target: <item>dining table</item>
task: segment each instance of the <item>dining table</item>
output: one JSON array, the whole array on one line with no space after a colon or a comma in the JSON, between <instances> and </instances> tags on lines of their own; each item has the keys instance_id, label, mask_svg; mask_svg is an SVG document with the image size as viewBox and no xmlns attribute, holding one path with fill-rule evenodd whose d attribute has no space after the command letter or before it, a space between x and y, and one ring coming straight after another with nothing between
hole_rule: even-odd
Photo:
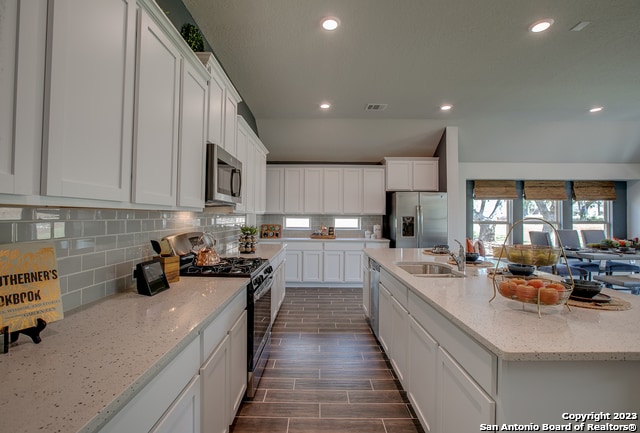
<instances>
[{"instance_id":1,"label":"dining table","mask_svg":"<svg viewBox=\"0 0 640 433\"><path fill-rule=\"evenodd\" d=\"M567 258L577 258L592 261L600 261L600 269L603 273L605 270L607 261L612 260L618 260L628 261L632 264L635 264L635 260L640 259L640 253L634 250L625 251L613 250L589 249L573 250L565 249L564 252Z\"/></svg>"}]
</instances>

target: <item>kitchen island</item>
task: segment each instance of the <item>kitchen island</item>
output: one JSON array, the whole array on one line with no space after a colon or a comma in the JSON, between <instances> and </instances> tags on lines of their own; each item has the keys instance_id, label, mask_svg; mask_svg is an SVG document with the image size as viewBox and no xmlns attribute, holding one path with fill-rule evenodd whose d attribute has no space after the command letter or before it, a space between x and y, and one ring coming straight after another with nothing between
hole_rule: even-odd
<instances>
[{"instance_id":1,"label":"kitchen island","mask_svg":"<svg viewBox=\"0 0 640 433\"><path fill-rule=\"evenodd\" d=\"M16 344L11 346L8 354L0 354L0 410L4 414L0 430L13 433L52 432L96 432L101 430L167 368L172 368L179 374L186 374L179 364L187 351L192 351L194 356L185 363L195 369L196 375L205 355L200 340L201 335L230 308L246 304L245 290L249 278L181 277L179 282L171 283L169 289L151 297L139 295L134 288L65 314L64 320L49 324L42 334L42 343L35 345L27 336L21 336ZM260 245L255 256L271 259L282 251L281 245ZM141 419L150 414L139 412L131 415Z\"/></svg>"},{"instance_id":2,"label":"kitchen island","mask_svg":"<svg viewBox=\"0 0 640 433\"><path fill-rule=\"evenodd\" d=\"M385 348L426 431L438 432L491 430L495 424L533 425L542 430L544 424L567 428L566 424L576 423L569 414L604 412L611 415L611 419L592 423L600 426L605 422L636 425L640 398L640 335L636 329L640 320L640 297L607 289L602 292L628 301L631 308L624 311L606 311L564 306L543 306L539 318L536 306L513 301L499 296L490 303L493 292L492 281L487 272L469 269L467 278L415 277L397 266L397 262L448 262L448 256L425 255L421 249L365 249L365 254L380 264L380 341ZM628 412L631 419L614 419L615 414Z\"/></svg>"}]
</instances>

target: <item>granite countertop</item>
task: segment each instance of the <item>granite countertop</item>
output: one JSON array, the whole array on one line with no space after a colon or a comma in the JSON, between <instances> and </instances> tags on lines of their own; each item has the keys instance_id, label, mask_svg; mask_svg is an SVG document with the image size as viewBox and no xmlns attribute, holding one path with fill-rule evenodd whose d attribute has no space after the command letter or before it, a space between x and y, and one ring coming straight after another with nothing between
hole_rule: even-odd
<instances>
[{"instance_id":1,"label":"granite countertop","mask_svg":"<svg viewBox=\"0 0 640 433\"><path fill-rule=\"evenodd\" d=\"M50 323L42 333L42 342L36 346L27 336L21 335L16 344L11 346L8 354L0 354L0 410L4 415L1 430L14 433L93 431L122 407L208 325L248 283L248 278L181 277L180 281L170 284L170 289L151 297L140 295L134 289L108 297L87 306L66 313L63 320ZM255 257L273 258L283 247L279 245L263 245L257 250Z\"/></svg>"},{"instance_id":2,"label":"granite countertop","mask_svg":"<svg viewBox=\"0 0 640 433\"><path fill-rule=\"evenodd\" d=\"M566 306L541 306L542 317L538 317L536 305L526 304L507 299L498 294L494 300L489 302L494 293L492 281L489 277L486 269L467 268L468 278L426 278L413 276L393 264L399 261L432 261L447 262L448 256L425 255L421 249L365 249L365 254L371 257L452 322L500 358L510 361L563 360L573 361L606 360L640 360L640 338L637 327L640 322L640 297L606 288L602 292L622 299L631 303L631 309L623 311L607 311L573 307L569 311Z\"/></svg>"}]
</instances>

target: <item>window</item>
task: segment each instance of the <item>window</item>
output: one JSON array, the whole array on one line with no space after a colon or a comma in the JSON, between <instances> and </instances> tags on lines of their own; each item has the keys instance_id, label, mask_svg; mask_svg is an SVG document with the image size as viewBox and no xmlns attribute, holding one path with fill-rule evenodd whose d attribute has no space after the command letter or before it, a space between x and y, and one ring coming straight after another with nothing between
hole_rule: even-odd
<instances>
[{"instance_id":1,"label":"window","mask_svg":"<svg viewBox=\"0 0 640 433\"><path fill-rule=\"evenodd\" d=\"M310 229L310 217L285 217L285 227L283 228L290 229Z\"/></svg>"},{"instance_id":2,"label":"window","mask_svg":"<svg viewBox=\"0 0 640 433\"><path fill-rule=\"evenodd\" d=\"M360 229L360 218L356 217L350 217L345 218L334 218L334 225L335 229L353 229L357 230Z\"/></svg>"},{"instance_id":3,"label":"window","mask_svg":"<svg viewBox=\"0 0 640 433\"><path fill-rule=\"evenodd\" d=\"M611 201L607 200L579 200L573 202L572 213L573 229L578 230L600 229L604 230L608 237L611 232Z\"/></svg>"},{"instance_id":4,"label":"window","mask_svg":"<svg viewBox=\"0 0 640 433\"><path fill-rule=\"evenodd\" d=\"M511 226L513 200L503 199L473 199L473 239L477 239L482 240L487 250L491 252L491 248L501 246L504 242Z\"/></svg>"},{"instance_id":5,"label":"window","mask_svg":"<svg viewBox=\"0 0 640 433\"><path fill-rule=\"evenodd\" d=\"M523 244L531 244L529 231L539 231L550 232L552 243L555 243L555 236L551 227L539 220L526 220L528 218L540 218L552 224L554 228L558 229L561 215L562 202L557 200L531 200L523 199L523 217L525 221L523 221Z\"/></svg>"}]
</instances>

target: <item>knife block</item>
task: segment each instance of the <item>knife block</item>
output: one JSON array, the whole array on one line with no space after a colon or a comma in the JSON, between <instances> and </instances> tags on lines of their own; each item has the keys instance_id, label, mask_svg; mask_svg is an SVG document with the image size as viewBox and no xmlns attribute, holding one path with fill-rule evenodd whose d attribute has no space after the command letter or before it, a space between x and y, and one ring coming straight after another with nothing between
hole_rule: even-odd
<instances>
[{"instance_id":1,"label":"knife block","mask_svg":"<svg viewBox=\"0 0 640 433\"><path fill-rule=\"evenodd\" d=\"M180 280L179 274L180 268L180 256L155 256L160 258L160 261L167 280L169 283L176 282Z\"/></svg>"}]
</instances>

